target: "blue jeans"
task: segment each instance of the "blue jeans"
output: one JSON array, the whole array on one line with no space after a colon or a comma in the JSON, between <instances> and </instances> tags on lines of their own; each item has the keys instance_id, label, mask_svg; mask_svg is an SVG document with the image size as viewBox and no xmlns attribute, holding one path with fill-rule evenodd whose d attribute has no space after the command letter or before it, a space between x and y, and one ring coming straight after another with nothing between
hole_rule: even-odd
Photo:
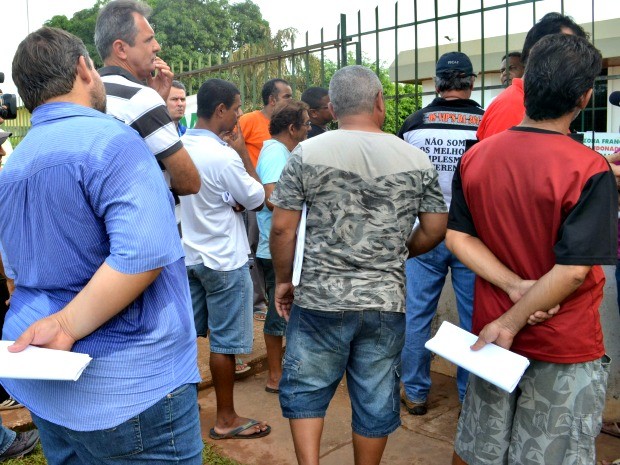
<instances>
[{"instance_id":1,"label":"blue jeans","mask_svg":"<svg viewBox=\"0 0 620 465\"><path fill-rule=\"evenodd\" d=\"M418 403L426 402L431 384L430 373L431 353L423 346L430 337L431 323L437 309L438 303L448 270L451 269L452 283L455 294L460 324L461 328L471 332L475 274L466 267L446 248L445 243L441 243L426 254L407 260L406 267L407 294L406 301L406 339L402 354L402 379L405 391L409 400ZM459 399L462 403L464 398L467 384L468 372L460 367L457 370L457 383Z\"/></svg>"},{"instance_id":2,"label":"blue jeans","mask_svg":"<svg viewBox=\"0 0 620 465\"><path fill-rule=\"evenodd\" d=\"M48 465L200 465L203 446L197 403L197 389L195 384L185 384L180 387L137 416L111 429L86 432L79 432L54 424L32 414L33 420L39 430L42 444Z\"/></svg>"},{"instance_id":3,"label":"blue jeans","mask_svg":"<svg viewBox=\"0 0 620 465\"><path fill-rule=\"evenodd\" d=\"M188 277L197 336L206 336L209 329L210 351L215 353L230 354L248 354L252 352L253 336L252 301L252 283L247 263L238 269L229 271L221 271L213 270L201 264L187 266Z\"/></svg>"},{"instance_id":4,"label":"blue jeans","mask_svg":"<svg viewBox=\"0 0 620 465\"><path fill-rule=\"evenodd\" d=\"M399 378L400 366L400 354L404 341L404 313L368 311L315 311L293 305L286 333L287 345L280 384L280 400L283 416L290 419L323 418L330 402L345 372L352 410L352 428L355 433L368 438L385 437L400 426Z\"/></svg>"},{"instance_id":5,"label":"blue jeans","mask_svg":"<svg viewBox=\"0 0 620 465\"><path fill-rule=\"evenodd\" d=\"M12 444L16 437L16 433L13 431L3 426L2 425L2 419L0 416L0 455L4 453Z\"/></svg>"}]
</instances>

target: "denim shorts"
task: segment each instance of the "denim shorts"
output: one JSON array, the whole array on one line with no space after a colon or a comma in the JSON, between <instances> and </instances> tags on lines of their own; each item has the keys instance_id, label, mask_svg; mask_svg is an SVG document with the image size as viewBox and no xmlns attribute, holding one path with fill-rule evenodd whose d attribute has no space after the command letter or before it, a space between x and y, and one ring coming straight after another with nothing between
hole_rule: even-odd
<instances>
[{"instance_id":1,"label":"denim shorts","mask_svg":"<svg viewBox=\"0 0 620 465\"><path fill-rule=\"evenodd\" d=\"M471 374L469 383L457 429L455 452L469 465L595 464L595 439L601 428L610 360L607 355L600 359L589 362L572 364L559 364L532 360L515 390L510 394Z\"/></svg>"},{"instance_id":2,"label":"denim shorts","mask_svg":"<svg viewBox=\"0 0 620 465\"><path fill-rule=\"evenodd\" d=\"M184 384L137 416L113 428L87 432L75 431L44 420L32 414L33 421L39 430L42 444L48 465L152 465L159 464L200 465L203 446L197 403L197 390L195 384Z\"/></svg>"},{"instance_id":3,"label":"denim shorts","mask_svg":"<svg viewBox=\"0 0 620 465\"><path fill-rule=\"evenodd\" d=\"M230 271L216 271L200 264L187 266L190 291L197 335L205 337L209 331L210 351L214 353L229 354L248 354L252 352L253 336L252 302L253 288L247 263L238 269Z\"/></svg>"},{"instance_id":4,"label":"denim shorts","mask_svg":"<svg viewBox=\"0 0 620 465\"><path fill-rule=\"evenodd\" d=\"M345 372L352 409L352 428L355 433L365 437L374 438L387 436L400 426L399 384L400 378L400 356L405 334L405 313L366 311L318 311L305 309L293 304L287 328L287 345L280 384L280 400L283 416L290 419L322 418Z\"/></svg>"},{"instance_id":5,"label":"denim shorts","mask_svg":"<svg viewBox=\"0 0 620 465\"><path fill-rule=\"evenodd\" d=\"M257 260L263 270L265 282L265 288L268 299L268 308L263 330L264 334L275 336L284 336L286 331L286 320L277 313L275 306L275 275L272 260L257 257Z\"/></svg>"}]
</instances>

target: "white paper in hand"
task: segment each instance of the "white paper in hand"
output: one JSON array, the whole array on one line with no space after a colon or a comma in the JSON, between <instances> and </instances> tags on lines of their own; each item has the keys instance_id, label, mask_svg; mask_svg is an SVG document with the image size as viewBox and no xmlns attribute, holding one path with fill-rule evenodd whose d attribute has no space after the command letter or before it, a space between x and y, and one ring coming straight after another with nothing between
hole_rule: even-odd
<instances>
[{"instance_id":1,"label":"white paper in hand","mask_svg":"<svg viewBox=\"0 0 620 465\"><path fill-rule=\"evenodd\" d=\"M58 380L77 381L92 359L86 354L28 346L24 351L16 353L8 352L8 346L12 345L14 341L1 341L0 343L0 378L36 379L45 380Z\"/></svg>"},{"instance_id":2,"label":"white paper in hand","mask_svg":"<svg viewBox=\"0 0 620 465\"><path fill-rule=\"evenodd\" d=\"M302 207L301 216L300 221L298 225L294 259L293 267L292 282L293 286L299 285L303 262L306 227L306 221L307 207L305 202Z\"/></svg>"},{"instance_id":3,"label":"white paper in hand","mask_svg":"<svg viewBox=\"0 0 620 465\"><path fill-rule=\"evenodd\" d=\"M513 392L529 363L527 358L502 348L494 344L488 344L478 351L471 350L470 346L476 342L477 336L464 330L449 322L444 321L434 337L425 344L426 348L431 351L508 392Z\"/></svg>"}]
</instances>

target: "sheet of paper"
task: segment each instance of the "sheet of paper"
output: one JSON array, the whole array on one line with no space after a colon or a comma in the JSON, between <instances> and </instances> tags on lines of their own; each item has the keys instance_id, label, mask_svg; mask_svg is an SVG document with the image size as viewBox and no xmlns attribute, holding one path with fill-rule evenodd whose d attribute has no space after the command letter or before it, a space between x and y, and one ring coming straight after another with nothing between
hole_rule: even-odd
<instances>
[{"instance_id":1,"label":"sheet of paper","mask_svg":"<svg viewBox=\"0 0 620 465\"><path fill-rule=\"evenodd\" d=\"M488 344L479 351L474 351L469 348L477 341L477 336L464 330L449 322L444 321L434 337L425 344L426 348L491 383L509 392L514 390L525 370L529 365L529 359L509 351L494 344Z\"/></svg>"},{"instance_id":2,"label":"sheet of paper","mask_svg":"<svg viewBox=\"0 0 620 465\"><path fill-rule=\"evenodd\" d=\"M306 229L306 224L307 206L305 202L302 207L301 216L298 226L293 267L292 283L295 287L300 283L300 279L302 268Z\"/></svg>"},{"instance_id":3,"label":"sheet of paper","mask_svg":"<svg viewBox=\"0 0 620 465\"><path fill-rule=\"evenodd\" d=\"M0 378L38 379L43 380L58 380L77 381L92 359L86 354L41 348L32 346L27 347L24 351L16 353L9 352L7 347L15 342L2 340L0 344Z\"/></svg>"}]
</instances>

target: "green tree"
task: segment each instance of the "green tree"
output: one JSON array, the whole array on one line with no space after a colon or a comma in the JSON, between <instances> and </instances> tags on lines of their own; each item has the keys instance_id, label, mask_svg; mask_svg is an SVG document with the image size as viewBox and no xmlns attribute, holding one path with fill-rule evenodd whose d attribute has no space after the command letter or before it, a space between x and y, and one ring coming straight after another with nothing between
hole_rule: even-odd
<instances>
[{"instance_id":1,"label":"green tree","mask_svg":"<svg viewBox=\"0 0 620 465\"><path fill-rule=\"evenodd\" d=\"M195 64L202 60L207 61L204 56L213 55L226 60L232 50L242 47L245 43L262 42L270 37L269 23L262 18L259 7L250 0L246 0L240 4L229 4L228 0L177 0L173 1L145 0L154 10L149 20L156 33L156 37L162 48L159 54L168 64L185 63L185 70L190 61ZM46 22L46 25L63 29L76 35L83 40L97 67L102 66L102 62L98 55L94 46L94 31L97 16L101 7L111 0L99 0L92 8L79 11L70 19L63 15L55 16Z\"/></svg>"}]
</instances>

